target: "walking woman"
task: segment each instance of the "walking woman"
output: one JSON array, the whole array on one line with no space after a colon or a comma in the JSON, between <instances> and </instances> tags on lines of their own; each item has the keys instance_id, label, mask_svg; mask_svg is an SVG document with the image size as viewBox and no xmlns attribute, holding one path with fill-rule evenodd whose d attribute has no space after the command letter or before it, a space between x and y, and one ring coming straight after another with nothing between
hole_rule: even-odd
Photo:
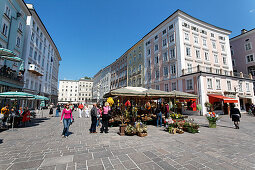
<instances>
[{"instance_id":1,"label":"walking woman","mask_svg":"<svg viewBox=\"0 0 255 170\"><path fill-rule=\"evenodd\" d=\"M63 137L67 138L69 134L69 127L71 123L71 120L73 120L72 111L73 110L69 108L69 104L67 104L65 109L63 111L61 117L61 124L63 121L64 126L63 133L62 132L62 137Z\"/></svg>"},{"instance_id":2,"label":"walking woman","mask_svg":"<svg viewBox=\"0 0 255 170\"><path fill-rule=\"evenodd\" d=\"M158 104L155 112L157 116L157 128L159 125L160 122L160 127L162 127L162 108L161 104Z\"/></svg>"},{"instance_id":3,"label":"walking woman","mask_svg":"<svg viewBox=\"0 0 255 170\"><path fill-rule=\"evenodd\" d=\"M85 117L88 118L89 118L89 109L87 103L84 108L85 112Z\"/></svg>"},{"instance_id":4,"label":"walking woman","mask_svg":"<svg viewBox=\"0 0 255 170\"><path fill-rule=\"evenodd\" d=\"M238 129L239 129L239 124L241 116L241 114L238 108L235 108L235 104L231 103L230 107L231 105L230 114L230 119L231 117L233 122L234 121L235 128Z\"/></svg>"},{"instance_id":5,"label":"walking woman","mask_svg":"<svg viewBox=\"0 0 255 170\"><path fill-rule=\"evenodd\" d=\"M108 112L111 110L108 102L105 102L105 106L103 107L102 118L102 125L100 131L100 133L104 133L102 132L108 133L108 125L109 117Z\"/></svg>"}]
</instances>

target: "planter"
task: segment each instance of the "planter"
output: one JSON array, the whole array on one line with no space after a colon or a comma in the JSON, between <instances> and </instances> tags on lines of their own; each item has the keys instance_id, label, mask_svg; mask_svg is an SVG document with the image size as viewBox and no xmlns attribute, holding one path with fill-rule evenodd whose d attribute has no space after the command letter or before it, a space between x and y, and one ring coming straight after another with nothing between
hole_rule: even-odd
<instances>
[{"instance_id":1,"label":"planter","mask_svg":"<svg viewBox=\"0 0 255 170\"><path fill-rule=\"evenodd\" d=\"M209 121L209 128L216 128L216 121Z\"/></svg>"},{"instance_id":2,"label":"planter","mask_svg":"<svg viewBox=\"0 0 255 170\"><path fill-rule=\"evenodd\" d=\"M125 136L125 129L127 125L123 124L123 126L121 123L119 130L119 135L121 136Z\"/></svg>"},{"instance_id":3,"label":"planter","mask_svg":"<svg viewBox=\"0 0 255 170\"><path fill-rule=\"evenodd\" d=\"M140 137L144 137L147 136L147 133L138 133L139 138Z\"/></svg>"}]
</instances>

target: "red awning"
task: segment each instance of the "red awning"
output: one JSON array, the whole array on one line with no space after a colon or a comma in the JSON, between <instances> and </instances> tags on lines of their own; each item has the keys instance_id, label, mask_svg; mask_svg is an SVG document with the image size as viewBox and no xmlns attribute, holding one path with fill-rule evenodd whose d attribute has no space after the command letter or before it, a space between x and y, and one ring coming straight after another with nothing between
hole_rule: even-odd
<instances>
[{"instance_id":1,"label":"red awning","mask_svg":"<svg viewBox=\"0 0 255 170\"><path fill-rule=\"evenodd\" d=\"M221 95L213 94L208 94L209 98L209 102L212 103L222 100L223 100L224 103L238 103L238 100L233 98L227 97Z\"/></svg>"}]
</instances>

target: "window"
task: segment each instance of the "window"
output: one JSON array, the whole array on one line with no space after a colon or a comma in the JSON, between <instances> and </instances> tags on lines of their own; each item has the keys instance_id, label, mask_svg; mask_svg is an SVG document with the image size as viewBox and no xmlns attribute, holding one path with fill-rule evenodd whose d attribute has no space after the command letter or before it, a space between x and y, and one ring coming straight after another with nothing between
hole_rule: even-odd
<instances>
[{"instance_id":1,"label":"window","mask_svg":"<svg viewBox=\"0 0 255 170\"><path fill-rule=\"evenodd\" d=\"M163 68L164 72L164 76L167 77L168 75L168 67L165 67Z\"/></svg>"},{"instance_id":2,"label":"window","mask_svg":"<svg viewBox=\"0 0 255 170\"><path fill-rule=\"evenodd\" d=\"M215 63L218 63L218 57L215 53L214 55L214 59Z\"/></svg>"},{"instance_id":3,"label":"window","mask_svg":"<svg viewBox=\"0 0 255 170\"><path fill-rule=\"evenodd\" d=\"M156 52L157 50L158 52L158 44L155 44L154 48Z\"/></svg>"},{"instance_id":4,"label":"window","mask_svg":"<svg viewBox=\"0 0 255 170\"><path fill-rule=\"evenodd\" d=\"M253 55L248 55L247 57L246 55L247 62L253 62L254 60Z\"/></svg>"},{"instance_id":5,"label":"window","mask_svg":"<svg viewBox=\"0 0 255 170\"><path fill-rule=\"evenodd\" d=\"M219 35L219 39L224 41L226 39L224 37L220 36Z\"/></svg>"},{"instance_id":6,"label":"window","mask_svg":"<svg viewBox=\"0 0 255 170\"><path fill-rule=\"evenodd\" d=\"M169 30L173 29L173 25L172 23L169 27Z\"/></svg>"},{"instance_id":7,"label":"window","mask_svg":"<svg viewBox=\"0 0 255 170\"><path fill-rule=\"evenodd\" d=\"M186 54L187 56L191 56L190 47L186 47Z\"/></svg>"},{"instance_id":8,"label":"window","mask_svg":"<svg viewBox=\"0 0 255 170\"><path fill-rule=\"evenodd\" d=\"M217 90L221 89L221 86L220 79L216 79L216 89L219 89Z\"/></svg>"},{"instance_id":9,"label":"window","mask_svg":"<svg viewBox=\"0 0 255 170\"><path fill-rule=\"evenodd\" d=\"M250 42L246 44L245 45L245 49L246 51L251 49L252 47L251 48L251 43Z\"/></svg>"},{"instance_id":10,"label":"window","mask_svg":"<svg viewBox=\"0 0 255 170\"><path fill-rule=\"evenodd\" d=\"M220 69L215 69L215 73L217 74L221 74L220 71Z\"/></svg>"},{"instance_id":11,"label":"window","mask_svg":"<svg viewBox=\"0 0 255 170\"><path fill-rule=\"evenodd\" d=\"M222 44L221 47L222 51L225 51L225 45Z\"/></svg>"},{"instance_id":12,"label":"window","mask_svg":"<svg viewBox=\"0 0 255 170\"><path fill-rule=\"evenodd\" d=\"M150 44L150 40L146 42L146 46Z\"/></svg>"},{"instance_id":13,"label":"window","mask_svg":"<svg viewBox=\"0 0 255 170\"><path fill-rule=\"evenodd\" d=\"M162 31L163 36L165 34L166 34L166 29Z\"/></svg>"},{"instance_id":14,"label":"window","mask_svg":"<svg viewBox=\"0 0 255 170\"><path fill-rule=\"evenodd\" d=\"M211 73L211 67L206 67L206 72Z\"/></svg>"},{"instance_id":15,"label":"window","mask_svg":"<svg viewBox=\"0 0 255 170\"><path fill-rule=\"evenodd\" d=\"M37 60L37 51L34 51L34 60Z\"/></svg>"},{"instance_id":16,"label":"window","mask_svg":"<svg viewBox=\"0 0 255 170\"><path fill-rule=\"evenodd\" d=\"M156 41L158 39L158 35L156 35L155 38Z\"/></svg>"},{"instance_id":17,"label":"window","mask_svg":"<svg viewBox=\"0 0 255 170\"><path fill-rule=\"evenodd\" d=\"M201 30L201 33L207 35L207 32L205 30Z\"/></svg>"},{"instance_id":18,"label":"window","mask_svg":"<svg viewBox=\"0 0 255 170\"><path fill-rule=\"evenodd\" d=\"M170 73L172 74L176 74L176 66L177 65L173 64L171 65L170 66Z\"/></svg>"},{"instance_id":19,"label":"window","mask_svg":"<svg viewBox=\"0 0 255 170\"><path fill-rule=\"evenodd\" d=\"M159 59L158 55L156 56L155 57L155 64L158 64L159 63Z\"/></svg>"},{"instance_id":20,"label":"window","mask_svg":"<svg viewBox=\"0 0 255 170\"><path fill-rule=\"evenodd\" d=\"M215 34L211 33L211 37L214 37L214 35Z\"/></svg>"},{"instance_id":21,"label":"window","mask_svg":"<svg viewBox=\"0 0 255 170\"><path fill-rule=\"evenodd\" d=\"M147 51L147 55L150 55L151 51L149 48Z\"/></svg>"},{"instance_id":22,"label":"window","mask_svg":"<svg viewBox=\"0 0 255 170\"><path fill-rule=\"evenodd\" d=\"M226 65L227 65L227 61L225 56L223 56L223 64Z\"/></svg>"},{"instance_id":23,"label":"window","mask_svg":"<svg viewBox=\"0 0 255 170\"><path fill-rule=\"evenodd\" d=\"M240 80L239 85L239 91L242 92L243 91L242 86L242 82Z\"/></svg>"},{"instance_id":24,"label":"window","mask_svg":"<svg viewBox=\"0 0 255 170\"><path fill-rule=\"evenodd\" d=\"M249 84L250 83L246 83L246 91L249 92L250 91Z\"/></svg>"},{"instance_id":25,"label":"window","mask_svg":"<svg viewBox=\"0 0 255 170\"><path fill-rule=\"evenodd\" d=\"M188 73L192 73L192 64L191 63L187 63L187 71Z\"/></svg>"},{"instance_id":26,"label":"window","mask_svg":"<svg viewBox=\"0 0 255 170\"><path fill-rule=\"evenodd\" d=\"M152 66L151 65L151 63L149 59L148 61L148 67Z\"/></svg>"},{"instance_id":27,"label":"window","mask_svg":"<svg viewBox=\"0 0 255 170\"><path fill-rule=\"evenodd\" d=\"M8 16L10 19L10 15L11 11L9 7L10 6L6 6L5 8L5 12L6 16Z\"/></svg>"},{"instance_id":28,"label":"window","mask_svg":"<svg viewBox=\"0 0 255 170\"><path fill-rule=\"evenodd\" d=\"M158 85L156 85L156 90L160 90L160 86Z\"/></svg>"},{"instance_id":29,"label":"window","mask_svg":"<svg viewBox=\"0 0 255 170\"><path fill-rule=\"evenodd\" d=\"M44 67L44 57L42 60L42 67Z\"/></svg>"},{"instance_id":30,"label":"window","mask_svg":"<svg viewBox=\"0 0 255 170\"><path fill-rule=\"evenodd\" d=\"M173 84L172 82L172 90L177 90L176 83L175 81Z\"/></svg>"},{"instance_id":31,"label":"window","mask_svg":"<svg viewBox=\"0 0 255 170\"><path fill-rule=\"evenodd\" d=\"M134 61L135 63L136 61L136 57L135 55L133 59Z\"/></svg>"},{"instance_id":32,"label":"window","mask_svg":"<svg viewBox=\"0 0 255 170\"><path fill-rule=\"evenodd\" d=\"M185 40L189 41L189 34L187 33L185 33Z\"/></svg>"},{"instance_id":33,"label":"window","mask_svg":"<svg viewBox=\"0 0 255 170\"><path fill-rule=\"evenodd\" d=\"M42 42L40 42L39 48L41 51L42 47Z\"/></svg>"},{"instance_id":34,"label":"window","mask_svg":"<svg viewBox=\"0 0 255 170\"><path fill-rule=\"evenodd\" d=\"M235 66L236 66L236 64L235 59L232 59L232 65Z\"/></svg>"},{"instance_id":35,"label":"window","mask_svg":"<svg viewBox=\"0 0 255 170\"><path fill-rule=\"evenodd\" d=\"M198 32L198 28L193 26L191 26L191 30L196 31Z\"/></svg>"},{"instance_id":36,"label":"window","mask_svg":"<svg viewBox=\"0 0 255 170\"><path fill-rule=\"evenodd\" d=\"M162 43L163 47L167 45L166 40L165 38L163 41L163 45Z\"/></svg>"},{"instance_id":37,"label":"window","mask_svg":"<svg viewBox=\"0 0 255 170\"><path fill-rule=\"evenodd\" d=\"M19 36L17 36L16 42L16 46L19 47L20 47L21 40Z\"/></svg>"},{"instance_id":38,"label":"window","mask_svg":"<svg viewBox=\"0 0 255 170\"><path fill-rule=\"evenodd\" d=\"M193 83L192 79L188 79L190 80L186 80L187 88L187 90L193 90Z\"/></svg>"},{"instance_id":39,"label":"window","mask_svg":"<svg viewBox=\"0 0 255 170\"><path fill-rule=\"evenodd\" d=\"M33 48L31 47L30 46L29 55L31 58L33 53Z\"/></svg>"},{"instance_id":40,"label":"window","mask_svg":"<svg viewBox=\"0 0 255 170\"><path fill-rule=\"evenodd\" d=\"M167 52L164 52L163 55L163 61L168 61Z\"/></svg>"},{"instance_id":41,"label":"window","mask_svg":"<svg viewBox=\"0 0 255 170\"><path fill-rule=\"evenodd\" d=\"M209 57L208 52L205 52L204 56L205 54L205 60L209 61Z\"/></svg>"},{"instance_id":42,"label":"window","mask_svg":"<svg viewBox=\"0 0 255 170\"><path fill-rule=\"evenodd\" d=\"M2 30L2 34L7 37L8 33L8 25L5 23L3 23Z\"/></svg>"},{"instance_id":43,"label":"window","mask_svg":"<svg viewBox=\"0 0 255 170\"><path fill-rule=\"evenodd\" d=\"M20 22L18 26L18 28L22 33L23 27L23 26L21 22Z\"/></svg>"},{"instance_id":44,"label":"window","mask_svg":"<svg viewBox=\"0 0 255 170\"><path fill-rule=\"evenodd\" d=\"M231 90L231 81L227 81L227 88L230 92Z\"/></svg>"},{"instance_id":45,"label":"window","mask_svg":"<svg viewBox=\"0 0 255 170\"><path fill-rule=\"evenodd\" d=\"M34 39L34 35L35 36L34 32L32 32L31 37L31 41L35 40Z\"/></svg>"},{"instance_id":46,"label":"window","mask_svg":"<svg viewBox=\"0 0 255 170\"><path fill-rule=\"evenodd\" d=\"M203 39L203 46L207 46L207 42L206 39Z\"/></svg>"},{"instance_id":47,"label":"window","mask_svg":"<svg viewBox=\"0 0 255 170\"><path fill-rule=\"evenodd\" d=\"M175 49L173 48L174 49L170 49L170 58L175 58Z\"/></svg>"},{"instance_id":48,"label":"window","mask_svg":"<svg viewBox=\"0 0 255 170\"><path fill-rule=\"evenodd\" d=\"M213 40L212 43L213 49L216 49L216 44Z\"/></svg>"},{"instance_id":49,"label":"window","mask_svg":"<svg viewBox=\"0 0 255 170\"><path fill-rule=\"evenodd\" d=\"M200 50L196 50L196 58L199 59L200 59Z\"/></svg>"},{"instance_id":50,"label":"window","mask_svg":"<svg viewBox=\"0 0 255 170\"><path fill-rule=\"evenodd\" d=\"M194 43L198 43L198 37L196 36L194 36Z\"/></svg>"},{"instance_id":51,"label":"window","mask_svg":"<svg viewBox=\"0 0 255 170\"><path fill-rule=\"evenodd\" d=\"M207 78L207 87L208 89L212 89L212 79L211 78Z\"/></svg>"},{"instance_id":52,"label":"window","mask_svg":"<svg viewBox=\"0 0 255 170\"><path fill-rule=\"evenodd\" d=\"M169 43L174 42L174 34L173 34L169 36L169 40L171 42Z\"/></svg>"},{"instance_id":53,"label":"window","mask_svg":"<svg viewBox=\"0 0 255 170\"><path fill-rule=\"evenodd\" d=\"M159 77L159 73L158 69L155 73L155 78L158 79Z\"/></svg>"},{"instance_id":54,"label":"window","mask_svg":"<svg viewBox=\"0 0 255 170\"><path fill-rule=\"evenodd\" d=\"M165 91L168 92L169 91L169 87L168 84L165 84L164 87L165 87Z\"/></svg>"},{"instance_id":55,"label":"window","mask_svg":"<svg viewBox=\"0 0 255 170\"><path fill-rule=\"evenodd\" d=\"M38 55L38 62L40 66L41 56L42 55Z\"/></svg>"},{"instance_id":56,"label":"window","mask_svg":"<svg viewBox=\"0 0 255 170\"><path fill-rule=\"evenodd\" d=\"M139 65L138 70L139 71L141 71L141 65Z\"/></svg>"},{"instance_id":57,"label":"window","mask_svg":"<svg viewBox=\"0 0 255 170\"><path fill-rule=\"evenodd\" d=\"M234 54L234 50L232 48L231 50L231 56L235 55Z\"/></svg>"}]
</instances>

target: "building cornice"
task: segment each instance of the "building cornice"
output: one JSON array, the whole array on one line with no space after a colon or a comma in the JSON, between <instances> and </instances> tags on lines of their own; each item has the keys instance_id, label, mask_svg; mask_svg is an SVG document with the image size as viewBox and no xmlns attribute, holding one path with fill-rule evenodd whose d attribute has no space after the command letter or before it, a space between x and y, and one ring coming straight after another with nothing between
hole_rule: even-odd
<instances>
[{"instance_id":1,"label":"building cornice","mask_svg":"<svg viewBox=\"0 0 255 170\"><path fill-rule=\"evenodd\" d=\"M255 28L253 29L251 29L251 30L244 33L238 35L230 39L230 43L232 41L238 40L236 39L243 38L245 36L247 36L253 33L255 33Z\"/></svg>"}]
</instances>

